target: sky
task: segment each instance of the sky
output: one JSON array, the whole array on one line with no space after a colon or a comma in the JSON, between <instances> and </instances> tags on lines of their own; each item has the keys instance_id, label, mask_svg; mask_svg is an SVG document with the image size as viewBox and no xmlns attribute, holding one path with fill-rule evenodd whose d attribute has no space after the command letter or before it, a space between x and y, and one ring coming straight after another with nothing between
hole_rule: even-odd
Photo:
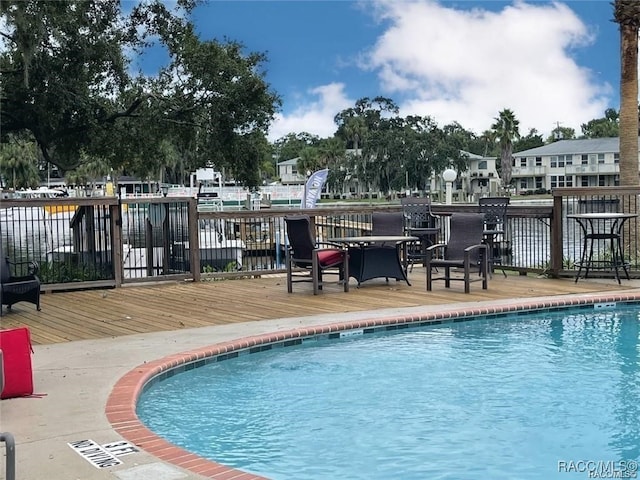
<instances>
[{"instance_id":1,"label":"sky","mask_svg":"<svg viewBox=\"0 0 640 480\"><path fill-rule=\"evenodd\" d=\"M271 89L281 96L283 104L269 131L269 140L274 141L290 133L308 132L322 138L332 136L337 129L333 117L362 98L381 96L392 99L399 107L401 116L413 115L428 116L442 126L455 121L478 135L489 128L500 111L509 107L520 122L520 132L524 135L534 128L545 137L557 126L574 128L579 136L581 124L603 116L606 108L619 109L619 33L610 0L521 1L423 0L227 1L210 0L197 8L193 19L202 39L233 40L243 43L248 52L264 52L267 57L265 78Z\"/></svg>"}]
</instances>

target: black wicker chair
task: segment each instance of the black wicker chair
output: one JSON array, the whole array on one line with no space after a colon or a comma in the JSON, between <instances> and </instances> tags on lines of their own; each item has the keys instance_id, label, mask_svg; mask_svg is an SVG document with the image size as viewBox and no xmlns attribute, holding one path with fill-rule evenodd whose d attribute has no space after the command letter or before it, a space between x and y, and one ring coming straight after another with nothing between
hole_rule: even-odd
<instances>
[{"instance_id":1,"label":"black wicker chair","mask_svg":"<svg viewBox=\"0 0 640 480\"><path fill-rule=\"evenodd\" d=\"M347 250L340 246L328 243L317 242L311 227L310 218L305 215L285 217L287 231L288 245L286 249L287 287L289 293L293 292L293 283L300 282L313 282L313 292L316 296L323 287L323 273L336 274L340 277L337 283L342 283L345 292L349 292L349 266Z\"/></svg>"},{"instance_id":2,"label":"black wicker chair","mask_svg":"<svg viewBox=\"0 0 640 480\"><path fill-rule=\"evenodd\" d=\"M432 291L432 281L437 280L445 280L445 288L450 288L451 281L463 281L465 293L470 293L470 283L482 280L482 289L488 289L488 246L483 242L484 222L484 215L477 213L454 213L450 219L450 233L448 243L444 244L436 244L427 248L426 278L426 286L428 291ZM442 267L444 274L440 276L433 276L432 267ZM452 276L450 271L454 268L463 269L463 276ZM480 276L471 276L471 271L479 269Z\"/></svg>"},{"instance_id":3,"label":"black wicker chair","mask_svg":"<svg viewBox=\"0 0 640 480\"><path fill-rule=\"evenodd\" d=\"M41 283L37 275L38 269L38 265L33 262L11 262L8 257L4 256L1 250L0 251L1 288L0 293L1 305L6 305L9 311L13 304L20 302L29 302L36 305L37 310L40 310L40 291ZM26 269L27 275L17 276L15 272L18 267ZM0 307L0 315L3 313Z\"/></svg>"}]
</instances>

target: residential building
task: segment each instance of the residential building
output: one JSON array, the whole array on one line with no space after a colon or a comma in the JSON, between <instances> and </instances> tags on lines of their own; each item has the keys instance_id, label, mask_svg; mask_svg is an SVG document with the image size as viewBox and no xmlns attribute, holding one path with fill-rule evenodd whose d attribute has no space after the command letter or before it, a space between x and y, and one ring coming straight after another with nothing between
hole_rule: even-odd
<instances>
[{"instance_id":1,"label":"residential building","mask_svg":"<svg viewBox=\"0 0 640 480\"><path fill-rule=\"evenodd\" d=\"M277 173L280 179L280 182L284 185L289 185L304 184L306 179L305 172L298 172L297 163L300 157L295 158L283 161L277 163Z\"/></svg>"},{"instance_id":2,"label":"residential building","mask_svg":"<svg viewBox=\"0 0 640 480\"><path fill-rule=\"evenodd\" d=\"M467 156L468 160L468 170L462 173L460 178L461 188L467 196L472 196L475 198L485 196L490 194L495 195L499 190L501 182L496 167L496 157L486 157L463 151L462 154Z\"/></svg>"},{"instance_id":3,"label":"residential building","mask_svg":"<svg viewBox=\"0 0 640 480\"><path fill-rule=\"evenodd\" d=\"M455 181L452 186L452 190L454 201L470 201L475 202L478 198L490 195L497 195L500 189L501 181L497 172L496 165L496 157L486 157L461 150L461 155L467 159L467 169L463 172L459 172ZM442 200L446 186L442 176L442 172L437 172L432 175L430 183L430 188L431 194L434 200Z\"/></svg>"},{"instance_id":4,"label":"residential building","mask_svg":"<svg viewBox=\"0 0 640 480\"><path fill-rule=\"evenodd\" d=\"M512 176L516 189L516 193L540 190L549 190L559 187L583 187L614 186L619 184L619 138L607 138L562 140L539 147L514 153Z\"/></svg>"}]
</instances>

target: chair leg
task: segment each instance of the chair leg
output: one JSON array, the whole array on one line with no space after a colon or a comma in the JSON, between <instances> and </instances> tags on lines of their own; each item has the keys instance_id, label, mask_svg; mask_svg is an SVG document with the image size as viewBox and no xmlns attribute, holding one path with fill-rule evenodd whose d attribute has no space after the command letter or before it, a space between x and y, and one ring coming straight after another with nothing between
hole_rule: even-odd
<instances>
[{"instance_id":1,"label":"chair leg","mask_svg":"<svg viewBox=\"0 0 640 480\"><path fill-rule=\"evenodd\" d=\"M318 258L315 252L312 259L312 269L311 273L313 284L313 294L317 296L321 287L321 272L319 266Z\"/></svg>"},{"instance_id":2,"label":"chair leg","mask_svg":"<svg viewBox=\"0 0 640 480\"><path fill-rule=\"evenodd\" d=\"M289 254L287 254L286 262L287 268L287 289L288 293L292 293L293 284L292 275L293 275L291 261Z\"/></svg>"},{"instance_id":3,"label":"chair leg","mask_svg":"<svg viewBox=\"0 0 640 480\"><path fill-rule=\"evenodd\" d=\"M465 293L470 293L470 258L468 254L465 254L464 263L464 289Z\"/></svg>"},{"instance_id":4,"label":"chair leg","mask_svg":"<svg viewBox=\"0 0 640 480\"><path fill-rule=\"evenodd\" d=\"M482 288L486 290L488 287L488 277L487 272L489 268L488 259L486 254L483 258L481 269L483 277L482 284ZM503 272L506 277L506 273Z\"/></svg>"},{"instance_id":5,"label":"chair leg","mask_svg":"<svg viewBox=\"0 0 640 480\"><path fill-rule=\"evenodd\" d=\"M343 263L341 269L342 274L344 283L344 292L349 292L349 281L350 277L349 270L349 257L348 252L345 251L343 258Z\"/></svg>"}]
</instances>

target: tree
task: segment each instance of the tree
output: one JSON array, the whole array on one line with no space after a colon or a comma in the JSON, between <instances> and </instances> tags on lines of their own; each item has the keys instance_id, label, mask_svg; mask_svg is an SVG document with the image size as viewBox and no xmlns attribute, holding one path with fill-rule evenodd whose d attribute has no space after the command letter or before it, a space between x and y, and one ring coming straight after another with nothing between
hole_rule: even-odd
<instances>
[{"instance_id":1,"label":"tree","mask_svg":"<svg viewBox=\"0 0 640 480\"><path fill-rule=\"evenodd\" d=\"M583 136L587 138L598 138L615 137L619 136L619 116L617 110L610 108L605 111L604 117L596 119L593 119L586 123L581 125ZM637 111L637 101L636 103L636 113Z\"/></svg>"},{"instance_id":2,"label":"tree","mask_svg":"<svg viewBox=\"0 0 640 480\"><path fill-rule=\"evenodd\" d=\"M362 143L368 132L367 126L362 116L349 116L344 119L343 130L343 136L346 137L347 143L350 143L354 152L353 157L357 172L359 173L358 177L360 181L360 185L367 185L367 191L369 190L368 186L366 158L363 162L361 153Z\"/></svg>"},{"instance_id":3,"label":"tree","mask_svg":"<svg viewBox=\"0 0 640 480\"><path fill-rule=\"evenodd\" d=\"M280 138L274 142L274 155L278 161L284 161L293 159L300 156L301 153L305 148L317 145L320 140L318 136L305 132L299 133L290 133L285 136Z\"/></svg>"},{"instance_id":4,"label":"tree","mask_svg":"<svg viewBox=\"0 0 640 480\"><path fill-rule=\"evenodd\" d=\"M399 108L391 99L379 96L372 99L364 97L356 101L355 106L340 112L333 118L338 127L335 135L345 140L355 151L354 159L354 172L359 181L360 188L369 191L372 177L371 169L368 164L372 158L366 155L361 155L361 150L367 139L374 131L377 136L386 125L385 121L392 117L397 116Z\"/></svg>"},{"instance_id":5,"label":"tree","mask_svg":"<svg viewBox=\"0 0 640 480\"><path fill-rule=\"evenodd\" d=\"M44 158L64 171L77 167L81 161L80 152L105 159L112 167L143 176L159 169L154 161L163 142L176 143L178 152L191 152L183 162L195 167L214 162L219 169L225 167L239 180L251 185L258 180L256 159L237 161L235 155L240 146L253 146L242 136L256 132L265 133L281 100L265 83L262 65L266 59L261 53L243 53L244 47L236 42L221 43L199 39L188 17L196 2L189 0L178 0L175 7L183 10L173 13L159 0L138 3L127 16L122 12L120 0L62 0L54 2L31 0L6 0L0 4L1 30L0 70L3 80L3 94L0 99L2 142L8 133L31 132ZM125 52L143 53L146 46L155 41L168 53L169 61L155 76L131 76L128 70L129 60Z\"/></svg>"},{"instance_id":6,"label":"tree","mask_svg":"<svg viewBox=\"0 0 640 480\"><path fill-rule=\"evenodd\" d=\"M327 181L327 185L330 190L342 193L346 174L346 170L341 167L346 155L345 144L341 138L335 136L329 138L320 140L318 146L319 168L328 168L329 170Z\"/></svg>"},{"instance_id":7,"label":"tree","mask_svg":"<svg viewBox=\"0 0 640 480\"><path fill-rule=\"evenodd\" d=\"M551 135L547 138L546 143L552 143L560 140L564 140L575 139L576 137L575 133L575 129L568 127L562 127L558 125L551 131ZM516 151L524 150L522 149L517 149Z\"/></svg>"},{"instance_id":8,"label":"tree","mask_svg":"<svg viewBox=\"0 0 640 480\"><path fill-rule=\"evenodd\" d=\"M513 150L518 152L538 147L543 146L545 143L542 137L535 128L531 128L528 134L519 138L513 145Z\"/></svg>"},{"instance_id":9,"label":"tree","mask_svg":"<svg viewBox=\"0 0 640 480\"><path fill-rule=\"evenodd\" d=\"M36 187L40 180L37 166L38 158L36 146L34 142L15 138L11 138L11 141L1 145L0 152L0 179L2 179L2 188L9 187L15 190L22 188L29 188Z\"/></svg>"},{"instance_id":10,"label":"tree","mask_svg":"<svg viewBox=\"0 0 640 480\"><path fill-rule=\"evenodd\" d=\"M320 168L320 157L318 149L315 147L305 147L300 153L297 163L297 170L306 176Z\"/></svg>"},{"instance_id":11,"label":"tree","mask_svg":"<svg viewBox=\"0 0 640 480\"><path fill-rule=\"evenodd\" d=\"M502 185L505 189L510 185L512 178L512 163L513 141L520 138L519 127L519 122L515 117L514 113L509 109L503 109L495 119L495 123L491 127L500 146L500 169Z\"/></svg>"},{"instance_id":12,"label":"tree","mask_svg":"<svg viewBox=\"0 0 640 480\"><path fill-rule=\"evenodd\" d=\"M495 133L491 130L486 130L481 134L480 139L483 143L482 156L486 157L490 155L494 155L495 153L496 142ZM477 151L473 153L478 153Z\"/></svg>"},{"instance_id":13,"label":"tree","mask_svg":"<svg viewBox=\"0 0 640 480\"><path fill-rule=\"evenodd\" d=\"M638 36L640 24L640 3L635 0L614 0L614 20L620 25L620 48L621 68L620 103L620 184L624 186L639 184L638 172L638 128L639 124L638 117Z\"/></svg>"}]
</instances>

